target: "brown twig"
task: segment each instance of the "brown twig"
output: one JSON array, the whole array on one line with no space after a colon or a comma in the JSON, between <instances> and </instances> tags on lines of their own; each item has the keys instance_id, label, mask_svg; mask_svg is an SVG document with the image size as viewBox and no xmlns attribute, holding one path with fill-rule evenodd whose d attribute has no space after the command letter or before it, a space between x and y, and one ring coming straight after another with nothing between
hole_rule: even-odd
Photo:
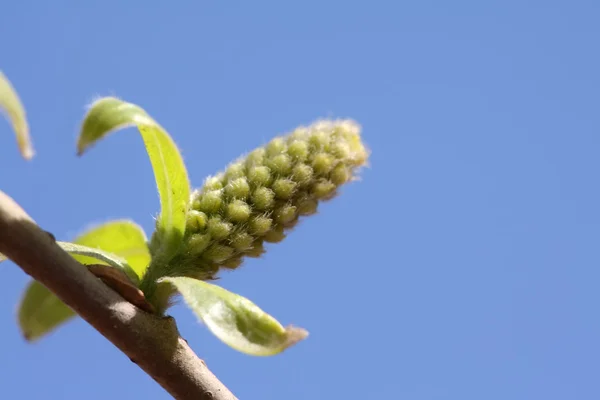
<instances>
[{"instance_id":1,"label":"brown twig","mask_svg":"<svg viewBox=\"0 0 600 400\"><path fill-rule=\"evenodd\" d=\"M44 285L89 323L147 373L176 399L235 400L235 396L220 382L180 336L174 321L171 317L163 318L144 312L125 300L60 248L48 234L40 228L14 200L0 191L0 251L23 269L29 275Z\"/></svg>"}]
</instances>

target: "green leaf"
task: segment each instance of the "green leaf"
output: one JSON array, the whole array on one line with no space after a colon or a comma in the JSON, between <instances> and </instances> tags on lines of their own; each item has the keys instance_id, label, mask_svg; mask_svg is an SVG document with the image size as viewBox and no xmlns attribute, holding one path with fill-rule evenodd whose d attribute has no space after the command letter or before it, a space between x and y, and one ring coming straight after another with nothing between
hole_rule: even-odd
<instances>
[{"instance_id":1,"label":"green leaf","mask_svg":"<svg viewBox=\"0 0 600 400\"><path fill-rule=\"evenodd\" d=\"M31 281L24 294L20 303L18 313L18 320L22 333L26 340L30 341L34 341L51 332L60 325L66 322L77 315L72 309L65 305L62 301L43 285L37 281Z\"/></svg>"},{"instance_id":2,"label":"green leaf","mask_svg":"<svg viewBox=\"0 0 600 400\"><path fill-rule=\"evenodd\" d=\"M71 251L72 256L78 261L85 264L99 263L107 265L119 266L119 264L128 263L136 272L141 271L148 265L150 258L147 247L145 247L146 238L141 228L132 222L124 220L115 220L92 228L76 238L73 243L57 242L65 251ZM69 307L38 281L31 281L23 296L19 307L18 318L20 327L24 336L28 340L33 341L47 334L76 315ZM84 255L93 253L92 258ZM125 260L120 260L119 256Z\"/></svg>"},{"instance_id":3,"label":"green leaf","mask_svg":"<svg viewBox=\"0 0 600 400\"><path fill-rule=\"evenodd\" d=\"M126 260L107 252L105 252L99 249L80 245L68 242L61 242L57 241L56 243L65 251L75 256L83 256L96 259L97 260L105 263L110 266L121 270L126 273L129 278L135 283L140 283L137 275L129 265Z\"/></svg>"},{"instance_id":4,"label":"green leaf","mask_svg":"<svg viewBox=\"0 0 600 400\"><path fill-rule=\"evenodd\" d=\"M185 232L186 213L190 195L189 181L185 165L177 147L168 133L140 107L134 104L125 102L113 97L106 97L98 100L92 104L84 119L77 145L78 154L82 154L95 143L109 134L119 129L136 125L142 137L153 168L161 205L161 211L157 221L157 232L151 243L152 254L162 261L168 261L177 251L182 243Z\"/></svg>"},{"instance_id":5,"label":"green leaf","mask_svg":"<svg viewBox=\"0 0 600 400\"><path fill-rule=\"evenodd\" d=\"M132 221L126 220L115 220L97 226L78 237L75 244L84 244L89 247L106 251L123 258L133 270L138 278L142 277L150 262L150 254L148 248L146 235L141 227ZM82 255L74 257L80 262L84 264L91 264L97 262L89 257Z\"/></svg>"},{"instance_id":6,"label":"green leaf","mask_svg":"<svg viewBox=\"0 0 600 400\"><path fill-rule=\"evenodd\" d=\"M159 282L167 282L175 286L182 295L185 302L204 323L212 333L229 346L239 351L250 355L261 356L268 356L277 354L307 337L308 332L302 328L290 327L284 328L280 323L249 300L218 286L196 279L185 277L166 277L159 280Z\"/></svg>"},{"instance_id":7,"label":"green leaf","mask_svg":"<svg viewBox=\"0 0 600 400\"><path fill-rule=\"evenodd\" d=\"M10 122L16 134L18 146L22 156L28 160L34 156L34 152L29 133L29 129L24 108L16 91L6 76L0 70L0 112L4 113Z\"/></svg>"}]
</instances>

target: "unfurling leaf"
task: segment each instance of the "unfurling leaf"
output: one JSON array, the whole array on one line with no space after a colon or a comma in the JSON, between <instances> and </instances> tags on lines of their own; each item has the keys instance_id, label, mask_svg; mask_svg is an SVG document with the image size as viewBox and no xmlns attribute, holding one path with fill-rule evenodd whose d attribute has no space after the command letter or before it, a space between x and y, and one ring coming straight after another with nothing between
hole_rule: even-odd
<instances>
[{"instance_id":1,"label":"unfurling leaf","mask_svg":"<svg viewBox=\"0 0 600 400\"><path fill-rule=\"evenodd\" d=\"M113 220L97 226L79 236L74 243L97 249L103 250L118 256L126 260L140 279L150 263L150 256L148 248L146 235L141 227L133 221L127 220ZM78 261L84 264L88 264L97 263L97 259L85 257L75 257Z\"/></svg>"},{"instance_id":2,"label":"unfurling leaf","mask_svg":"<svg viewBox=\"0 0 600 400\"><path fill-rule=\"evenodd\" d=\"M81 246L78 250L72 245L87 246L85 251L90 255L89 250L100 249L106 254L111 253L110 258L121 257L134 270L139 273L143 271L149 263L150 257L146 244L146 238L140 227L131 221L118 220L105 223L90 229L75 239L71 244L71 250L75 250L79 253L83 253ZM18 313L19 325L26 340L34 341L47 334L76 315L69 307L38 281L31 281L22 298ZM102 263L109 265L106 260L99 260L96 256L90 257L84 255L71 253L76 260L84 264L95 264ZM69 250L68 246L62 246L65 250ZM123 263L122 259L116 262Z\"/></svg>"},{"instance_id":3,"label":"unfurling leaf","mask_svg":"<svg viewBox=\"0 0 600 400\"><path fill-rule=\"evenodd\" d=\"M102 261L111 267L116 268L124 272L132 281L137 282L138 280L137 276L133 270L125 260L115 255L98 249L72 243L66 242L57 242L58 245L65 251L73 255L83 256L93 258L98 261Z\"/></svg>"},{"instance_id":4,"label":"unfurling leaf","mask_svg":"<svg viewBox=\"0 0 600 400\"><path fill-rule=\"evenodd\" d=\"M92 104L84 119L77 145L78 154L82 154L95 143L109 134L119 129L132 126L136 126L141 134L153 168L161 204L161 211L157 221L156 232L151 242L151 248L154 258L167 261L179 249L185 233L187 206L190 194L189 181L186 169L178 149L169 134L139 106L111 97L106 97L98 100Z\"/></svg>"},{"instance_id":5,"label":"unfurling leaf","mask_svg":"<svg viewBox=\"0 0 600 400\"><path fill-rule=\"evenodd\" d=\"M249 300L218 286L196 279L185 277L164 277L159 282L167 282L175 286L182 296L185 302L204 323L212 333L229 346L239 351L250 355L261 356L268 356L277 354L307 337L308 332L302 328L292 327L285 328L275 319L263 311Z\"/></svg>"},{"instance_id":6,"label":"unfurling leaf","mask_svg":"<svg viewBox=\"0 0 600 400\"><path fill-rule=\"evenodd\" d=\"M0 70L0 112L4 112L9 120L16 134L18 146L22 156L28 160L34 156L34 152L29 133L29 129L25 111L20 99L16 91L6 76Z\"/></svg>"}]
</instances>

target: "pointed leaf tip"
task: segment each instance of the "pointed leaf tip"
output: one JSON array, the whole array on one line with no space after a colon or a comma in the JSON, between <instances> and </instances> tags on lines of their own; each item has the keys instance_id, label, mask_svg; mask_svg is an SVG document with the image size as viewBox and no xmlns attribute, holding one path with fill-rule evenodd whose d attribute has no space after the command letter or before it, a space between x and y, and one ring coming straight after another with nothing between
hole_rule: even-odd
<instances>
[{"instance_id":1,"label":"pointed leaf tip","mask_svg":"<svg viewBox=\"0 0 600 400\"><path fill-rule=\"evenodd\" d=\"M59 326L73 318L76 314L72 309L67 306L47 288L37 281L32 280L28 286L20 302L18 312L18 321L21 332L25 340L29 342L33 342L55 330Z\"/></svg>"},{"instance_id":2,"label":"pointed leaf tip","mask_svg":"<svg viewBox=\"0 0 600 400\"><path fill-rule=\"evenodd\" d=\"M181 294L186 303L208 328L211 332L227 345L243 353L256 356L269 356L277 354L294 345L308 336L308 332L301 328L290 326L285 328L275 319L246 298L209 283L191 278L183 277L170 277L159 280L174 285Z\"/></svg>"},{"instance_id":3,"label":"pointed leaf tip","mask_svg":"<svg viewBox=\"0 0 600 400\"><path fill-rule=\"evenodd\" d=\"M27 160L32 159L35 154L29 133L29 128L24 107L16 91L6 76L0 70L0 112L3 112L9 120L16 135L18 147L23 158Z\"/></svg>"},{"instance_id":4,"label":"pointed leaf tip","mask_svg":"<svg viewBox=\"0 0 600 400\"><path fill-rule=\"evenodd\" d=\"M153 255L158 259L169 259L177 250L182 242L185 231L185 224L190 191L188 175L185 165L178 149L168 132L153 119L140 107L134 104L126 102L114 97L104 97L94 102L85 116L77 143L77 152L80 156L93 145L114 131L127 127L136 126L142 137L153 169L161 205L161 211L158 218L156 235L151 242Z\"/></svg>"},{"instance_id":5,"label":"pointed leaf tip","mask_svg":"<svg viewBox=\"0 0 600 400\"><path fill-rule=\"evenodd\" d=\"M98 141L111 133L123 128L135 126L141 124L158 125L143 109L134 104L125 102L115 97L104 97L95 101L90 105L87 113L84 119L77 143L77 154L81 156L86 151Z\"/></svg>"}]
</instances>

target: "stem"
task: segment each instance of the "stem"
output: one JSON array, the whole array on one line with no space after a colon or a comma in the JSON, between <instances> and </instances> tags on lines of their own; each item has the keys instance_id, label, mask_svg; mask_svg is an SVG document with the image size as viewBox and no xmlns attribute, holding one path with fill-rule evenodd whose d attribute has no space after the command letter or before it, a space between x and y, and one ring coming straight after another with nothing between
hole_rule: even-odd
<instances>
[{"instance_id":1,"label":"stem","mask_svg":"<svg viewBox=\"0 0 600 400\"><path fill-rule=\"evenodd\" d=\"M217 379L180 336L173 319L145 313L121 297L59 247L53 239L34 222L14 200L0 191L0 251L18 265L28 274L43 284L125 354L176 399L221 400L236 400L235 396Z\"/></svg>"},{"instance_id":2,"label":"stem","mask_svg":"<svg viewBox=\"0 0 600 400\"><path fill-rule=\"evenodd\" d=\"M172 285L168 284L161 284L157 283L157 280L164 276L165 267L163 263L155 262L154 259L146 271L140 285L140 289L144 294L149 303L153 305L158 315L163 315L170 304L170 300L176 292Z\"/></svg>"}]
</instances>

